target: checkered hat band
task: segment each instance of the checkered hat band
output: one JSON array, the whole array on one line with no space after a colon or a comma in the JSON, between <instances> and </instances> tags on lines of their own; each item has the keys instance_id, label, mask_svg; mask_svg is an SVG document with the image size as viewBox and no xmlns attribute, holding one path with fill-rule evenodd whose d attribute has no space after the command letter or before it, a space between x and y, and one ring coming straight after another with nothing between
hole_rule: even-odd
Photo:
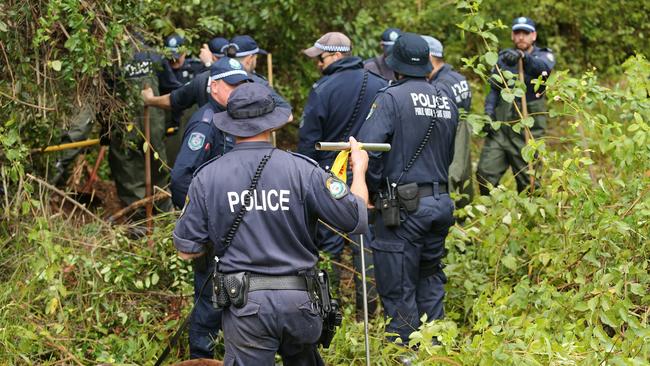
<instances>
[{"instance_id":1,"label":"checkered hat band","mask_svg":"<svg viewBox=\"0 0 650 366\"><path fill-rule=\"evenodd\" d=\"M242 57L250 55L256 54L259 52L259 48L255 48L255 49L247 51L237 52L235 56L236 57Z\"/></svg>"},{"instance_id":2,"label":"checkered hat band","mask_svg":"<svg viewBox=\"0 0 650 366\"><path fill-rule=\"evenodd\" d=\"M392 46L396 43L393 41L381 41L380 43L383 45L388 46Z\"/></svg>"},{"instance_id":3,"label":"checkered hat band","mask_svg":"<svg viewBox=\"0 0 650 366\"><path fill-rule=\"evenodd\" d=\"M234 75L247 75L247 72L244 70L233 70L214 75L210 77L210 81L223 79L224 78Z\"/></svg>"},{"instance_id":4,"label":"checkered hat band","mask_svg":"<svg viewBox=\"0 0 650 366\"><path fill-rule=\"evenodd\" d=\"M352 51L350 46L342 46L344 45L339 46L327 45L323 45L317 42L313 46L317 48L327 52L348 52Z\"/></svg>"}]
</instances>

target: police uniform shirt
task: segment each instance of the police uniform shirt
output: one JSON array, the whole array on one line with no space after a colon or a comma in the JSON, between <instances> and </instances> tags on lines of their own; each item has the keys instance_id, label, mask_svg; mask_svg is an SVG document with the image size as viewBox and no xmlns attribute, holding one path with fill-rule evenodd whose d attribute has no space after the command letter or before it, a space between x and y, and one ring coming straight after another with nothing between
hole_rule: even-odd
<instances>
[{"instance_id":1,"label":"police uniform shirt","mask_svg":"<svg viewBox=\"0 0 650 366\"><path fill-rule=\"evenodd\" d=\"M452 66L448 64L444 64L433 76L430 81L430 83L445 89L456 105L459 109L463 109L467 112L469 112L471 108L471 91L468 83L465 77L454 70Z\"/></svg>"},{"instance_id":2,"label":"police uniform shirt","mask_svg":"<svg viewBox=\"0 0 650 366\"><path fill-rule=\"evenodd\" d=\"M364 69L368 70L380 76L388 81L395 81L394 71L386 64L384 55L380 55L364 61Z\"/></svg>"},{"instance_id":3,"label":"police uniform shirt","mask_svg":"<svg viewBox=\"0 0 650 366\"><path fill-rule=\"evenodd\" d=\"M349 136L356 136L372 104L374 97L381 88L387 86L387 82L378 76L369 72L365 92L355 119L352 124L347 136L343 136L358 100L364 76L362 60L358 57L345 57L329 65L323 72L323 77L316 82L313 86L304 109L299 132L298 152L315 160L323 166L330 165L337 152L321 151L315 151L315 143L319 141L344 141Z\"/></svg>"},{"instance_id":4,"label":"police uniform shirt","mask_svg":"<svg viewBox=\"0 0 650 366\"><path fill-rule=\"evenodd\" d=\"M266 142L246 142L237 144L231 152L206 164L197 171L189 189L187 203L173 233L174 244L179 251L189 253L204 252L207 245L214 245L216 255L220 257L220 270L226 273L241 271L270 275L294 275L303 270L313 268L318 260L318 251L314 240L317 222L319 218L345 232L362 233L367 229L367 211L364 201L350 192L345 184L321 168L312 160L300 155L276 149ZM230 246L225 250L221 238L226 234L245 199L253 176L262 158L273 151L265 167L242 222Z\"/></svg>"},{"instance_id":5,"label":"police uniform shirt","mask_svg":"<svg viewBox=\"0 0 650 366\"><path fill-rule=\"evenodd\" d=\"M524 77L527 88L526 93L526 99L528 102L543 98L545 88L542 85L536 92L534 85L530 82L542 76L546 78L551 72L555 64L555 58L552 52L549 48L541 48L534 46L532 52L527 54L524 60ZM490 77L490 83L491 89L486 98L485 109L486 114L494 117L494 111L499 100L502 87L496 80ZM501 55L507 50L503 50L500 54L498 65L502 72L506 70L516 75L518 74L518 64L511 66L505 64L502 60ZM498 74L495 67L491 74Z\"/></svg>"},{"instance_id":6,"label":"police uniform shirt","mask_svg":"<svg viewBox=\"0 0 650 366\"><path fill-rule=\"evenodd\" d=\"M215 113L226 111L224 107L217 103L211 96L208 103L194 113L188 122L183 137L181 146L171 173L170 189L172 194L172 200L175 206L179 208L183 207L189 186L195 171L203 164L210 159L214 157L220 156L231 150L234 145L234 137L218 129L212 122L212 118Z\"/></svg>"},{"instance_id":7,"label":"police uniform shirt","mask_svg":"<svg viewBox=\"0 0 650 366\"><path fill-rule=\"evenodd\" d=\"M209 87L208 83L210 76L210 70L197 74L189 83L188 83L177 89L173 90L170 94L170 99L172 111L184 110L190 108L192 105L196 104L201 107L207 103L209 99Z\"/></svg>"},{"instance_id":8,"label":"police uniform shirt","mask_svg":"<svg viewBox=\"0 0 650 366\"><path fill-rule=\"evenodd\" d=\"M387 177L391 183L395 183L406 165L414 154L424 137L432 119L436 120L430 137L422 152L408 172L402 178L399 184L418 183L447 182L448 169L453 157L455 135L458 122L458 108L448 96L422 78L405 78L381 91L377 96L366 120L359 133L359 142L389 142L392 146L391 151L385 153L369 152L370 160L367 177L370 191L377 192Z\"/></svg>"},{"instance_id":9,"label":"police uniform shirt","mask_svg":"<svg viewBox=\"0 0 650 366\"><path fill-rule=\"evenodd\" d=\"M275 102L277 107L292 109L291 105L279 94L275 90L275 89L271 87L268 81L262 76L254 72L253 73L249 73L249 77L255 82L264 85L269 88L272 92L272 96Z\"/></svg>"}]
</instances>

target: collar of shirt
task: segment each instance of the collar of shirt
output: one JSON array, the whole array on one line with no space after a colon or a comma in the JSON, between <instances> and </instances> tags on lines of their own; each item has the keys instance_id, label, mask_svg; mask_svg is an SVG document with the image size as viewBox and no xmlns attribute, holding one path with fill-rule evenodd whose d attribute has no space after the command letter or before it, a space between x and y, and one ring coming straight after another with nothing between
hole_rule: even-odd
<instances>
[{"instance_id":1,"label":"collar of shirt","mask_svg":"<svg viewBox=\"0 0 650 366\"><path fill-rule=\"evenodd\" d=\"M323 71L323 75L330 75L335 73L341 71L349 69L363 69L363 61L360 57L354 56L348 56L334 62L330 65Z\"/></svg>"},{"instance_id":2,"label":"collar of shirt","mask_svg":"<svg viewBox=\"0 0 650 366\"><path fill-rule=\"evenodd\" d=\"M273 148L272 144L270 142L262 141L253 141L249 142L237 142L232 150L233 151L241 150L260 149Z\"/></svg>"},{"instance_id":3,"label":"collar of shirt","mask_svg":"<svg viewBox=\"0 0 650 366\"><path fill-rule=\"evenodd\" d=\"M451 66L450 65L445 63L439 70L435 72L435 73L431 79L431 81L433 81L437 79L442 75L446 73L451 70Z\"/></svg>"},{"instance_id":4,"label":"collar of shirt","mask_svg":"<svg viewBox=\"0 0 650 366\"><path fill-rule=\"evenodd\" d=\"M211 95L208 96L208 101L211 108L216 114L218 112L222 112L226 111L226 108L220 105Z\"/></svg>"}]
</instances>

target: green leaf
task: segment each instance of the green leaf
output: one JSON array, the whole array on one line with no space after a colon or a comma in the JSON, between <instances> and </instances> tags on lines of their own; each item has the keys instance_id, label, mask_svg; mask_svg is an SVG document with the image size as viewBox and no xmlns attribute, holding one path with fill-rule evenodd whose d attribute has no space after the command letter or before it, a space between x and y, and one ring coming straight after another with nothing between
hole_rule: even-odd
<instances>
[{"instance_id":1,"label":"green leaf","mask_svg":"<svg viewBox=\"0 0 650 366\"><path fill-rule=\"evenodd\" d=\"M147 141L146 140L143 144L142 148L144 153L147 153L148 149L149 149L149 145Z\"/></svg>"},{"instance_id":2,"label":"green leaf","mask_svg":"<svg viewBox=\"0 0 650 366\"><path fill-rule=\"evenodd\" d=\"M156 285L159 281L159 279L160 279L158 274L157 273L153 273L151 279L151 283L152 285Z\"/></svg>"},{"instance_id":3,"label":"green leaf","mask_svg":"<svg viewBox=\"0 0 650 366\"><path fill-rule=\"evenodd\" d=\"M501 98L507 103L511 103L514 101L515 97L515 95L508 89L502 89L501 94Z\"/></svg>"},{"instance_id":4,"label":"green leaf","mask_svg":"<svg viewBox=\"0 0 650 366\"><path fill-rule=\"evenodd\" d=\"M52 297L48 303L45 310L46 314L54 314L56 311L58 307L59 301L57 297Z\"/></svg>"},{"instance_id":5,"label":"green leaf","mask_svg":"<svg viewBox=\"0 0 650 366\"><path fill-rule=\"evenodd\" d=\"M59 71L61 71L62 66L62 62L58 60L54 60L56 61L51 61L50 65L52 68L54 70L58 72Z\"/></svg>"},{"instance_id":6,"label":"green leaf","mask_svg":"<svg viewBox=\"0 0 650 366\"><path fill-rule=\"evenodd\" d=\"M507 268L514 271L515 270L517 269L517 262L515 257L511 255L506 255L502 260L503 265Z\"/></svg>"},{"instance_id":7,"label":"green leaf","mask_svg":"<svg viewBox=\"0 0 650 366\"><path fill-rule=\"evenodd\" d=\"M485 57L486 63L492 66L496 65L498 60L498 54L494 52L490 51L485 54Z\"/></svg>"},{"instance_id":8,"label":"green leaf","mask_svg":"<svg viewBox=\"0 0 650 366\"><path fill-rule=\"evenodd\" d=\"M7 32L8 30L7 24L0 20L0 32Z\"/></svg>"},{"instance_id":9,"label":"green leaf","mask_svg":"<svg viewBox=\"0 0 650 366\"><path fill-rule=\"evenodd\" d=\"M535 122L534 118L530 116L526 117L521 120L521 123L525 126L530 128L533 127L533 126Z\"/></svg>"}]
</instances>

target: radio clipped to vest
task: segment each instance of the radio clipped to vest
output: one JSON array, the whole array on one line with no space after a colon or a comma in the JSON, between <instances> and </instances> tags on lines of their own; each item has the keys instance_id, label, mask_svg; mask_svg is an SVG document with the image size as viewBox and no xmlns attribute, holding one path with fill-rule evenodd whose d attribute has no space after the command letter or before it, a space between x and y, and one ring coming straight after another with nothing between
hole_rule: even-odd
<instances>
[{"instance_id":1,"label":"radio clipped to vest","mask_svg":"<svg viewBox=\"0 0 650 366\"><path fill-rule=\"evenodd\" d=\"M337 329L342 324L342 316L339 305L337 300L331 297L329 278L326 271L322 270L317 270L315 274L307 275L308 291L312 300L317 306L323 321L322 331L318 343L328 349Z\"/></svg>"}]
</instances>

